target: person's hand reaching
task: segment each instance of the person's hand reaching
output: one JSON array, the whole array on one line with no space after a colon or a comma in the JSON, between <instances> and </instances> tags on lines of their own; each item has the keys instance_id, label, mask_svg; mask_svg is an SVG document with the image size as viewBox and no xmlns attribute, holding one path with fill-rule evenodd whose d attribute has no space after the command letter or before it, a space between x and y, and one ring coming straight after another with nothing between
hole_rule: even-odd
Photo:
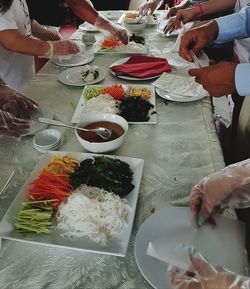
<instances>
[{"instance_id":1,"label":"person's hand reaching","mask_svg":"<svg viewBox=\"0 0 250 289\"><path fill-rule=\"evenodd\" d=\"M191 211L199 225L204 225L205 223L210 221L214 213L230 206L236 208L245 208L250 206L250 159L231 165L216 173L210 175L201 180L198 184L194 186L191 192L190 207Z\"/></svg>"},{"instance_id":2,"label":"person's hand reaching","mask_svg":"<svg viewBox=\"0 0 250 289\"><path fill-rule=\"evenodd\" d=\"M235 70L238 63L232 62L221 61L221 62L202 68L193 68L188 71L189 75L195 77L195 81L203 86L204 89L209 92L210 95L214 97L219 97L231 94L236 92L235 75Z\"/></svg>"},{"instance_id":3,"label":"person's hand reaching","mask_svg":"<svg viewBox=\"0 0 250 289\"><path fill-rule=\"evenodd\" d=\"M99 14L95 22L94 26L98 27L100 29L108 31L114 36L121 40L123 44L127 44L128 42L128 35L127 30L120 26L113 23L107 19L103 17Z\"/></svg>"},{"instance_id":4,"label":"person's hand reaching","mask_svg":"<svg viewBox=\"0 0 250 289\"><path fill-rule=\"evenodd\" d=\"M152 14L157 8L161 1L162 0L151 0L144 2L138 7L139 15L145 16L148 15Z\"/></svg>"},{"instance_id":5,"label":"person's hand reaching","mask_svg":"<svg viewBox=\"0 0 250 289\"><path fill-rule=\"evenodd\" d=\"M26 130L30 127L29 122L30 121L20 118L16 118L15 116L8 112L0 109L0 135L7 136L13 136L17 137L19 136Z\"/></svg>"},{"instance_id":6,"label":"person's hand reaching","mask_svg":"<svg viewBox=\"0 0 250 289\"><path fill-rule=\"evenodd\" d=\"M3 82L0 82L0 109L4 111L8 112L17 118L26 119L30 119L31 115L38 109L38 104L34 101L15 91L6 86Z\"/></svg>"},{"instance_id":7,"label":"person's hand reaching","mask_svg":"<svg viewBox=\"0 0 250 289\"><path fill-rule=\"evenodd\" d=\"M196 256L190 256L190 260L193 267L195 271L195 275L192 274L192 278L187 272L182 272L178 268L174 267L170 272L170 278L172 286L172 289L249 289L249 279L237 274L231 272L221 267L209 264L203 256L199 254L194 255Z\"/></svg>"}]
</instances>

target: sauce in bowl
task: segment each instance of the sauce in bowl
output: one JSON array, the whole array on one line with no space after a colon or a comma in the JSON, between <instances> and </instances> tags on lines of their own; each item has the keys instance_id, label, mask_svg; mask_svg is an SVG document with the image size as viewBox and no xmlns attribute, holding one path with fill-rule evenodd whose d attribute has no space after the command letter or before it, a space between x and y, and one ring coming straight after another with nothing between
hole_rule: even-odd
<instances>
[{"instance_id":1,"label":"sauce in bowl","mask_svg":"<svg viewBox=\"0 0 250 289\"><path fill-rule=\"evenodd\" d=\"M100 121L98 122L94 122L83 127L84 128L89 129L93 129L99 127L103 127L111 130L112 132L111 137L107 140L105 140L99 136L94 132L88 132L77 130L78 135L83 139L89 142L93 142L97 143L104 142L108 142L114 140L118 138L124 134L124 129L119 125L115 123L107 121Z\"/></svg>"}]
</instances>

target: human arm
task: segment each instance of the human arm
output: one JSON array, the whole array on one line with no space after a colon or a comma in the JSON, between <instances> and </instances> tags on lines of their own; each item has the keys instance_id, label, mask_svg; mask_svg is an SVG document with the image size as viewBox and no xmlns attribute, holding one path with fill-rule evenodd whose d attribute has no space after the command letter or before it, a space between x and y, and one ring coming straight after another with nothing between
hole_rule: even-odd
<instances>
[{"instance_id":1,"label":"human arm","mask_svg":"<svg viewBox=\"0 0 250 289\"><path fill-rule=\"evenodd\" d=\"M50 42L36 39L22 35L18 30L14 29L8 29L0 31L0 44L6 49L10 51L28 55L46 57L50 57L54 55L61 55L74 54L80 52L79 46L71 41L67 40L63 40L53 41Z\"/></svg>"},{"instance_id":2,"label":"human arm","mask_svg":"<svg viewBox=\"0 0 250 289\"><path fill-rule=\"evenodd\" d=\"M150 1L146 1L141 4L138 8L138 10L140 15L146 15L153 14L155 10L156 10L158 6L160 6L163 1L161 0L148 0Z\"/></svg>"},{"instance_id":3,"label":"human arm","mask_svg":"<svg viewBox=\"0 0 250 289\"><path fill-rule=\"evenodd\" d=\"M31 27L32 35L36 37L41 40L45 40L45 41L49 40L53 41L62 39L62 35L55 29L51 27L47 27L39 24L36 20L32 20L31 23Z\"/></svg>"},{"instance_id":4,"label":"human arm","mask_svg":"<svg viewBox=\"0 0 250 289\"><path fill-rule=\"evenodd\" d=\"M194 186L191 192L190 203L190 208L192 213L197 221L198 225L202 225L211 219L216 210L225 208L229 206L236 208L245 208L250 206L250 159L231 165L216 173L210 175L202 179L198 184Z\"/></svg>"},{"instance_id":5,"label":"human arm","mask_svg":"<svg viewBox=\"0 0 250 289\"><path fill-rule=\"evenodd\" d=\"M99 28L108 31L113 35L121 40L124 44L128 44L128 35L126 29L125 29L119 25L117 25L113 23L107 19L103 17L96 11L94 7L90 5L88 1L84 0L64 0L64 3L68 5L78 17Z\"/></svg>"},{"instance_id":6,"label":"human arm","mask_svg":"<svg viewBox=\"0 0 250 289\"><path fill-rule=\"evenodd\" d=\"M193 256L189 256L191 264L195 271L195 275L191 277L185 272L181 272L178 268L174 267L170 272L170 277L172 289L232 289L250 289L250 279L241 275L228 271L228 270L218 266L214 266L208 263L206 259L200 254L196 254Z\"/></svg>"}]
</instances>

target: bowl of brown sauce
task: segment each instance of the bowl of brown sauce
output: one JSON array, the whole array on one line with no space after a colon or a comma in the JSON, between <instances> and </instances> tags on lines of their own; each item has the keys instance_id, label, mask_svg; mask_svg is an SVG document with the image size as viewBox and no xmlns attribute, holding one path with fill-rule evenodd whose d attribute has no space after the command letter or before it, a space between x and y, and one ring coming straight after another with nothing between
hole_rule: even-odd
<instances>
[{"instance_id":1,"label":"bowl of brown sauce","mask_svg":"<svg viewBox=\"0 0 250 289\"><path fill-rule=\"evenodd\" d=\"M89 132L81 131L77 129L75 131L76 136L80 144L87 150L91 152L98 153L102 153L112 151L120 147L123 142L128 129L128 124L126 120L122 117L118 115L106 113L92 113L90 114L85 114L81 119L77 125L77 127L82 128L91 129L99 127L103 127L109 129L112 133L110 139L105 140L93 132Z\"/></svg>"}]
</instances>

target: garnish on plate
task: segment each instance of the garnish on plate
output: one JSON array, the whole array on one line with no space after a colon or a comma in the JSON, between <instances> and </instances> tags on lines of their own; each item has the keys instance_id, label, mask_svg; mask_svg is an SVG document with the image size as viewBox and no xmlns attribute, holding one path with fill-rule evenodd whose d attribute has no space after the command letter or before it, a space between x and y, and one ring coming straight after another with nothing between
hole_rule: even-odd
<instances>
[{"instance_id":1,"label":"garnish on plate","mask_svg":"<svg viewBox=\"0 0 250 289\"><path fill-rule=\"evenodd\" d=\"M110 192L117 194L122 197L126 195L132 191L134 187L132 183L133 177L133 172L128 164L118 159L109 158L109 157L102 156L100 157L96 157L87 159L81 162L79 167L74 173L70 175L70 179L73 186L76 188L82 184L85 184L91 186L95 186L103 189Z\"/></svg>"},{"instance_id":2,"label":"garnish on plate","mask_svg":"<svg viewBox=\"0 0 250 289\"><path fill-rule=\"evenodd\" d=\"M84 82L89 82L95 80L99 75L98 67L96 66L91 67L90 65L87 65L83 66L81 73L80 71L81 76L81 80Z\"/></svg>"},{"instance_id":3,"label":"garnish on plate","mask_svg":"<svg viewBox=\"0 0 250 289\"><path fill-rule=\"evenodd\" d=\"M136 35L134 33L129 37L129 41L132 42L132 41L139 44L145 45L145 38L144 36L140 36Z\"/></svg>"}]
</instances>

